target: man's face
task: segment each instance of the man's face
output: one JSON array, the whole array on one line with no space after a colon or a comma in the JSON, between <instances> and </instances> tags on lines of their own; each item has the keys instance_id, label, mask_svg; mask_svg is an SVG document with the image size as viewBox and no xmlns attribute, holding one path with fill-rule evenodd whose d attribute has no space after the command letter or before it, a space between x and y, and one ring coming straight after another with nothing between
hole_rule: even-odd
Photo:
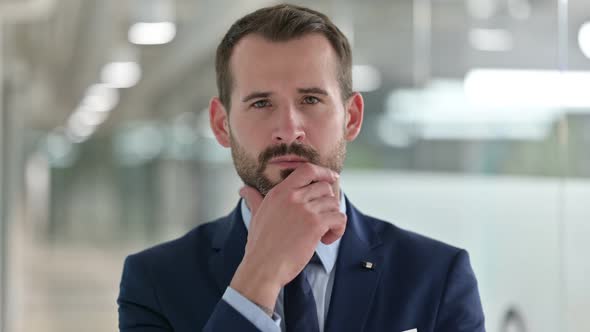
<instances>
[{"instance_id":1,"label":"man's face","mask_svg":"<svg viewBox=\"0 0 590 332\"><path fill-rule=\"evenodd\" d=\"M237 43L230 61L233 83L227 127L234 164L239 175L246 184L255 188L264 195L302 163L309 162L329 168L340 173L345 159L346 141L355 138L358 131L352 136L347 133L347 120L351 117L342 101L340 88L337 78L338 59L327 38L318 34L311 34L284 42L272 42L257 35L248 35Z\"/></svg>"}]
</instances>

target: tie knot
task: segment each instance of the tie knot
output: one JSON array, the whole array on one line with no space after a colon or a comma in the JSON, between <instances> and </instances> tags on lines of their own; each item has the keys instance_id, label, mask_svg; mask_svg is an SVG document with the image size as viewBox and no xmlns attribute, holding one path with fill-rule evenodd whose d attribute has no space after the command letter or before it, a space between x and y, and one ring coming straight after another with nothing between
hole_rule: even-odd
<instances>
[{"instance_id":1,"label":"tie knot","mask_svg":"<svg viewBox=\"0 0 590 332\"><path fill-rule=\"evenodd\" d=\"M322 263L319 257L315 251L314 253L308 264L317 264L321 265Z\"/></svg>"}]
</instances>

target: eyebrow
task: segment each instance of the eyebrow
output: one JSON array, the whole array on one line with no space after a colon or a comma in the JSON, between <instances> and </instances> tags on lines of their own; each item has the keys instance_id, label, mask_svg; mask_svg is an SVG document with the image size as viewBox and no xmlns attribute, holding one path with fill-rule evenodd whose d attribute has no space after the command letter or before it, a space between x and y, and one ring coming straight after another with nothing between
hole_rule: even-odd
<instances>
[{"instance_id":1,"label":"eyebrow","mask_svg":"<svg viewBox=\"0 0 590 332\"><path fill-rule=\"evenodd\" d=\"M311 87L309 88L299 88L298 87L297 92L303 94L318 94L328 96L328 95L327 91L321 88L317 87ZM273 94L272 92L264 92L258 91L249 94L243 98L242 98L241 102L247 102L253 99L262 98L267 98Z\"/></svg>"},{"instance_id":2,"label":"eyebrow","mask_svg":"<svg viewBox=\"0 0 590 332\"><path fill-rule=\"evenodd\" d=\"M242 98L242 102L247 102L250 100L258 98L266 98L273 94L270 92L253 92Z\"/></svg>"},{"instance_id":3,"label":"eyebrow","mask_svg":"<svg viewBox=\"0 0 590 332\"><path fill-rule=\"evenodd\" d=\"M327 96L328 94L326 90L316 87L313 87L309 88L299 88L296 90L300 93L305 94L319 94Z\"/></svg>"}]
</instances>

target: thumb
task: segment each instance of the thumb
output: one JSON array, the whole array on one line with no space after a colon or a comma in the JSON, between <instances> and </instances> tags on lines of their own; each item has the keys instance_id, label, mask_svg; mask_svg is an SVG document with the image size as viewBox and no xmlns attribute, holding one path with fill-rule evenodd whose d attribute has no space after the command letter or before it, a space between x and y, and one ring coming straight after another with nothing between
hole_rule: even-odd
<instances>
[{"instance_id":1,"label":"thumb","mask_svg":"<svg viewBox=\"0 0 590 332\"><path fill-rule=\"evenodd\" d=\"M255 215L264 198L255 188L249 186L245 186L241 188L239 192L240 196L244 198L253 215Z\"/></svg>"}]
</instances>

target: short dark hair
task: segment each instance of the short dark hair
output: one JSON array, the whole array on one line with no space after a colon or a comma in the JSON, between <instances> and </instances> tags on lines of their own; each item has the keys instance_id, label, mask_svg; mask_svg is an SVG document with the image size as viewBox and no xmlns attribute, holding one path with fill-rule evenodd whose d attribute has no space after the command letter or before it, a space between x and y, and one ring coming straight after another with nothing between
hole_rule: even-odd
<instances>
[{"instance_id":1,"label":"short dark hair","mask_svg":"<svg viewBox=\"0 0 590 332\"><path fill-rule=\"evenodd\" d=\"M249 34L257 34L271 41L286 41L312 33L319 33L326 37L335 51L339 61L338 78L342 100L347 100L352 94L352 55L350 45L346 37L326 15L308 8L287 4L282 4L259 9L241 18L233 24L223 38L217 49L216 56L216 75L219 98L228 111L231 105L232 77L230 69L230 59L234 48L241 38Z\"/></svg>"}]
</instances>

